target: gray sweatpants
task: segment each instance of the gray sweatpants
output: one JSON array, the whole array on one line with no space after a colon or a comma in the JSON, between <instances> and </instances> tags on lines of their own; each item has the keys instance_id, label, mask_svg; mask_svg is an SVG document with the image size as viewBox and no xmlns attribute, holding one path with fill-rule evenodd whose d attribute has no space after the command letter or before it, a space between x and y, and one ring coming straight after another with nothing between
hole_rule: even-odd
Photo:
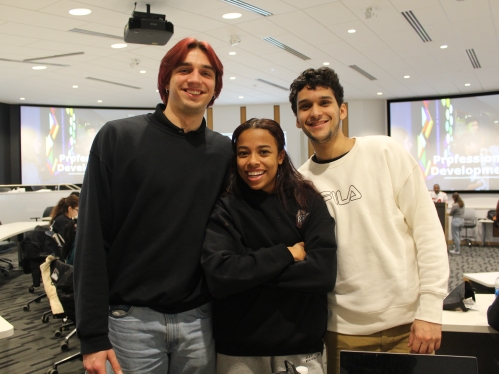
<instances>
[{"instance_id":1,"label":"gray sweatpants","mask_svg":"<svg viewBox=\"0 0 499 374\"><path fill-rule=\"evenodd\" d=\"M230 356L217 354L217 374L269 374L285 370L284 360L294 363L295 367L302 366L307 367L309 374L324 374L322 358L322 354L320 352L312 354L295 355L287 356L266 356L262 357L242 356Z\"/></svg>"}]
</instances>

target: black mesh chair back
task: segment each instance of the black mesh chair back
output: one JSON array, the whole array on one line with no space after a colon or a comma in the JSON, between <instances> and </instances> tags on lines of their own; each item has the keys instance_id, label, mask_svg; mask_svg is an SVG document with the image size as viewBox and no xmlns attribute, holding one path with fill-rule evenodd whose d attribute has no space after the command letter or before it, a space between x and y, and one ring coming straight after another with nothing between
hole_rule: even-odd
<instances>
[{"instance_id":1,"label":"black mesh chair back","mask_svg":"<svg viewBox=\"0 0 499 374\"><path fill-rule=\"evenodd\" d=\"M465 240L469 247L470 246L472 245L472 238L474 242L476 240L474 228L475 229L477 225L477 220L476 216L475 211L474 209L465 207L463 228L465 232L464 233L464 237L462 234L461 239ZM472 235L470 235L468 230L472 230Z\"/></svg>"}]
</instances>

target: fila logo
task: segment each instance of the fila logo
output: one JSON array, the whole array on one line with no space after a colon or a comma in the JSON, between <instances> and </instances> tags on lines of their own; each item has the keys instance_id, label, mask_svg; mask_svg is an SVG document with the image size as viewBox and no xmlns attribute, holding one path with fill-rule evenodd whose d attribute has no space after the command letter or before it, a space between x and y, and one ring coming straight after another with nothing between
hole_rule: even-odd
<instances>
[{"instance_id":1,"label":"fila logo","mask_svg":"<svg viewBox=\"0 0 499 374\"><path fill-rule=\"evenodd\" d=\"M351 185L344 199L340 190L331 192L327 191L321 192L321 194L324 199L324 201L328 201L332 199L337 205L345 205L352 201L360 199L362 196L358 189Z\"/></svg>"}]
</instances>

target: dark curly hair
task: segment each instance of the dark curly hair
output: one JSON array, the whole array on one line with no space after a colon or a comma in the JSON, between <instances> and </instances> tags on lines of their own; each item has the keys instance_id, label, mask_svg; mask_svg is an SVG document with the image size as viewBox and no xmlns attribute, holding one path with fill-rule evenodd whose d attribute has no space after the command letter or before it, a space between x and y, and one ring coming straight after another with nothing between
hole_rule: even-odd
<instances>
[{"instance_id":1,"label":"dark curly hair","mask_svg":"<svg viewBox=\"0 0 499 374\"><path fill-rule=\"evenodd\" d=\"M276 181L276 195L285 208L287 208L287 200L291 195L301 208L306 208L308 197L315 195L319 195L312 182L305 180L301 174L294 167L285 149L285 137L282 129L278 123L270 119L262 119L252 118L238 126L234 131L232 137L232 156L229 183L225 193L241 196L241 193L238 184L244 183L239 175L237 168L237 140L243 132L249 129L263 129L268 131L274 138L279 152L284 150L285 154L283 162L278 168L278 177Z\"/></svg>"},{"instance_id":2,"label":"dark curly hair","mask_svg":"<svg viewBox=\"0 0 499 374\"><path fill-rule=\"evenodd\" d=\"M290 91L289 100L295 116L297 115L297 98L298 94L303 88L307 87L310 89L315 89L318 87L331 88L338 105L341 106L344 100L344 90L339 81L339 78L333 69L326 67L321 67L317 69L310 68L302 72L293 82L290 86Z\"/></svg>"}]
</instances>

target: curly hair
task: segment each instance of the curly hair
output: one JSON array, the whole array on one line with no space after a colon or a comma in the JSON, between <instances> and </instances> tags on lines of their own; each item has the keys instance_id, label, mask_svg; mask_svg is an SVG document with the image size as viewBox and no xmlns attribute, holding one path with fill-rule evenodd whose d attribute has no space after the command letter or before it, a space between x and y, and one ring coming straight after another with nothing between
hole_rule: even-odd
<instances>
[{"instance_id":1,"label":"curly hair","mask_svg":"<svg viewBox=\"0 0 499 374\"><path fill-rule=\"evenodd\" d=\"M344 90L342 85L340 84L338 75L333 69L326 67L321 67L317 69L310 68L304 71L294 80L290 86L290 91L289 100L295 116L297 115L297 97L299 92L304 88L315 89L318 87L331 88L338 105L341 106L344 100Z\"/></svg>"},{"instance_id":2,"label":"curly hair","mask_svg":"<svg viewBox=\"0 0 499 374\"><path fill-rule=\"evenodd\" d=\"M287 208L287 199L291 194L301 208L307 208L307 199L312 195L319 195L312 182L305 180L301 174L296 169L292 163L285 149L285 137L282 129L278 123L270 119L262 119L252 118L238 126L234 131L232 137L232 155L229 182L226 192L238 196L242 196L237 182L242 182L237 169L237 140L243 132L249 129L263 129L268 131L276 141L278 152L284 151L285 156L282 163L278 168L278 177L276 181L276 195L285 208Z\"/></svg>"}]
</instances>

